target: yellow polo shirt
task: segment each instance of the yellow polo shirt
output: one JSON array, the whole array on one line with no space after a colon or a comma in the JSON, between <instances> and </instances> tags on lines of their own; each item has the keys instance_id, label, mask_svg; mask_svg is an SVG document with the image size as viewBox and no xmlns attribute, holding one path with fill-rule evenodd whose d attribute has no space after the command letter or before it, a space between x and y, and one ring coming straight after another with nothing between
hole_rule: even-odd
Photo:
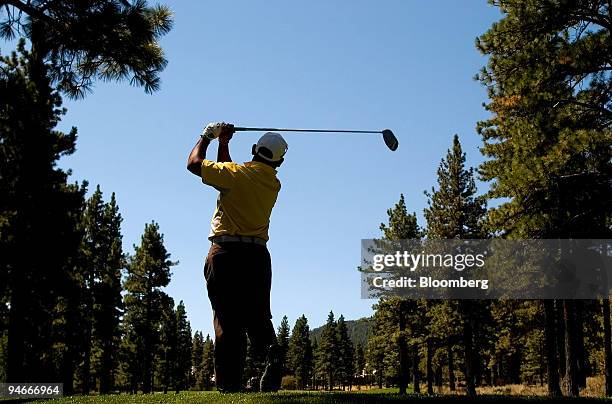
<instances>
[{"instance_id":1,"label":"yellow polo shirt","mask_svg":"<svg viewBox=\"0 0 612 404\"><path fill-rule=\"evenodd\" d=\"M211 221L211 231L209 238L221 235L229 235L252 236L268 240L268 231L271 213L281 187L280 181L276 177L276 169L264 163L251 161L241 164L230 162L220 163L204 159L201 169L201 176L203 183L214 187L220 192L216 208Z\"/></svg>"}]
</instances>

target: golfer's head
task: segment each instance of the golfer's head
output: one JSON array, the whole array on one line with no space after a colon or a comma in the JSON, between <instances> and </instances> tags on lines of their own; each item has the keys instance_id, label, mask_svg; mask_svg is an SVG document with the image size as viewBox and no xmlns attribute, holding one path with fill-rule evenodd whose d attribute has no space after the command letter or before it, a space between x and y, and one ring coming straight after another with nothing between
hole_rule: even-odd
<instances>
[{"instance_id":1,"label":"golfer's head","mask_svg":"<svg viewBox=\"0 0 612 404\"><path fill-rule=\"evenodd\" d=\"M273 132L268 132L264 134L252 148L253 160L262 162L274 167L280 166L284 160L284 156L288 149L288 145L284 139L280 134Z\"/></svg>"}]
</instances>

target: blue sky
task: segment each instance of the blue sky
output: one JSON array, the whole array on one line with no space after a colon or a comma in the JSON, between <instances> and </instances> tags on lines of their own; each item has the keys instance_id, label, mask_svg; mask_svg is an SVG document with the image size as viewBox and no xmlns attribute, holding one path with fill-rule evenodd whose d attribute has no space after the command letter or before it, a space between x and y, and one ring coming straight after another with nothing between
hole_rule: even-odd
<instances>
[{"instance_id":1,"label":"blue sky","mask_svg":"<svg viewBox=\"0 0 612 404\"><path fill-rule=\"evenodd\" d=\"M500 17L498 10L481 1L443 1L439 2L318 0L305 2L231 1L167 1L174 12L175 27L162 41L170 65L161 75L162 89L153 95L123 83L99 83L85 100L65 102L68 112L60 128L79 127L77 154L63 159L60 166L73 169L72 180L88 179L92 189L99 183L106 196L116 192L122 215L125 250L132 253L146 222L158 221L173 259L179 261L167 291L177 301L184 300L193 329L212 333L211 311L202 274L203 259L210 245L206 238L217 192L204 186L185 169L187 156L206 122L223 120L242 126L367 129L392 128L401 142L398 151L390 153L378 135L286 134L290 149L278 174L283 186L272 216L269 247L273 264L272 310L276 327L286 313L292 326L298 316L305 313L312 328L323 324L330 309L350 319L371 315L373 300L360 300L359 277L360 239L380 236L379 224L386 219L386 212L404 192L409 210L417 212L422 225L422 209L427 205L423 191L434 184L437 165L450 145L454 132L459 134L471 166L483 161L477 147L482 143L474 128L477 121L488 116L481 105L486 99L485 89L472 77L486 61L474 48L474 39ZM250 145L258 139L259 133L237 133L229 146L234 161L250 160ZM216 145L209 150L209 157L216 156Z\"/></svg>"}]
</instances>

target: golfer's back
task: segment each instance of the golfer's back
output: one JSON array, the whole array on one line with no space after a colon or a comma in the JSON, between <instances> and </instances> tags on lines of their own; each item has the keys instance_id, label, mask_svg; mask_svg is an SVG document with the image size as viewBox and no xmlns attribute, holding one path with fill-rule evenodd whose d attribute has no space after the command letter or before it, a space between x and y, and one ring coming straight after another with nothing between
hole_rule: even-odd
<instances>
[{"instance_id":1,"label":"golfer's back","mask_svg":"<svg viewBox=\"0 0 612 404\"><path fill-rule=\"evenodd\" d=\"M220 191L216 209L211 220L211 231L209 238L220 236L248 236L268 240L268 231L271 213L281 186L276 176L276 169L266 164L255 161L238 164L233 162L219 163L208 160L204 160L202 164L202 180L205 184L213 186Z\"/></svg>"}]
</instances>

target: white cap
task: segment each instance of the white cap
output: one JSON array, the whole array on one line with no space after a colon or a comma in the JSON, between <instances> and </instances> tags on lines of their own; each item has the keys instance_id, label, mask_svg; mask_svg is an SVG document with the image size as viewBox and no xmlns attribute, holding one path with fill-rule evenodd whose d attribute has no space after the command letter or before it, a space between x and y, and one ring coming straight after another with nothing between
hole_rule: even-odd
<instances>
[{"instance_id":1,"label":"white cap","mask_svg":"<svg viewBox=\"0 0 612 404\"><path fill-rule=\"evenodd\" d=\"M276 162L282 159L288 149L288 145L284 139L279 133L271 132L267 132L260 138L255 146L255 153L262 158L268 161ZM265 148L269 150L272 154L272 159L259 153L259 148Z\"/></svg>"}]
</instances>

